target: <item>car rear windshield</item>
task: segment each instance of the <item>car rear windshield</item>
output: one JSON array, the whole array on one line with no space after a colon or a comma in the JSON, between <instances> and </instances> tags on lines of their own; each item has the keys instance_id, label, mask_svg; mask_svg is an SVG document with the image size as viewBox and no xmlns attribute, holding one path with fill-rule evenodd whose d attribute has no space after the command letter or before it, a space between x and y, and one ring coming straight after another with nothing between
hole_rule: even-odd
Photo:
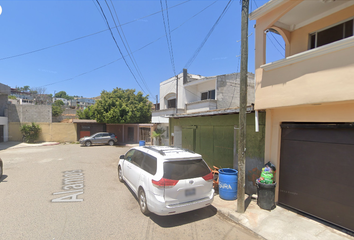
<instances>
[{"instance_id":1,"label":"car rear windshield","mask_svg":"<svg viewBox=\"0 0 354 240\"><path fill-rule=\"evenodd\" d=\"M164 163L164 178L169 179L176 180L180 180L199 177L202 177L210 173L210 169L202 159L198 159L196 160L171 161L165 162Z\"/></svg>"}]
</instances>

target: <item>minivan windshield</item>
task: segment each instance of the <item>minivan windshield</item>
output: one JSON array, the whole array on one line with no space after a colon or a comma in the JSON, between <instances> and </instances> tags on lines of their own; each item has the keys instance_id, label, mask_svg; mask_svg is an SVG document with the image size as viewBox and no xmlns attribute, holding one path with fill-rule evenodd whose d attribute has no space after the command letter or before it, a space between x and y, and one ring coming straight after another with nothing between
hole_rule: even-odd
<instances>
[{"instance_id":1,"label":"minivan windshield","mask_svg":"<svg viewBox=\"0 0 354 240\"><path fill-rule=\"evenodd\" d=\"M180 180L199 177L202 177L210 173L210 169L202 159L197 159L195 160L170 161L164 162L164 178L174 180Z\"/></svg>"}]
</instances>

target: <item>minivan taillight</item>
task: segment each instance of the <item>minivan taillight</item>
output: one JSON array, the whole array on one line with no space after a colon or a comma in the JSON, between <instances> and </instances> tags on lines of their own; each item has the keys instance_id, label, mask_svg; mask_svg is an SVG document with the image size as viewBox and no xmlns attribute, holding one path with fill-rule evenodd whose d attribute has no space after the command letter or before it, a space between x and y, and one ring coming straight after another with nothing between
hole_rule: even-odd
<instances>
[{"instance_id":1,"label":"minivan taillight","mask_svg":"<svg viewBox=\"0 0 354 240\"><path fill-rule=\"evenodd\" d=\"M162 178L158 181L154 180L152 180L152 184L156 187L158 188L171 187L175 186L178 182L178 180L174 180Z\"/></svg>"},{"instance_id":2,"label":"minivan taillight","mask_svg":"<svg viewBox=\"0 0 354 240\"><path fill-rule=\"evenodd\" d=\"M213 181L213 175L211 171L210 173L204 176L203 177L204 180L207 181Z\"/></svg>"}]
</instances>

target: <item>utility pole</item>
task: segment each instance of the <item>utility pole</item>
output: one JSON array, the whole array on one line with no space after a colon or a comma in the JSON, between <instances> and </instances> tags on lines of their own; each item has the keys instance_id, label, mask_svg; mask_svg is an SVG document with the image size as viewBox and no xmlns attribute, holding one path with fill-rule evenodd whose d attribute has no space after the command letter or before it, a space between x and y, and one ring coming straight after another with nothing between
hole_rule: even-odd
<instances>
[{"instance_id":1,"label":"utility pole","mask_svg":"<svg viewBox=\"0 0 354 240\"><path fill-rule=\"evenodd\" d=\"M176 114L178 114L178 75L176 75Z\"/></svg>"},{"instance_id":2,"label":"utility pole","mask_svg":"<svg viewBox=\"0 0 354 240\"><path fill-rule=\"evenodd\" d=\"M161 109L157 109L158 103L158 95L156 95L156 101L155 110L159 110Z\"/></svg>"},{"instance_id":3,"label":"utility pole","mask_svg":"<svg viewBox=\"0 0 354 240\"><path fill-rule=\"evenodd\" d=\"M246 125L247 91L247 83L248 61L248 26L249 4L249 0L242 0L242 9L241 32L241 57L240 80L240 100L239 123L239 133L238 156L238 182L237 205L237 212L244 213L245 209L245 182L246 148Z\"/></svg>"}]
</instances>

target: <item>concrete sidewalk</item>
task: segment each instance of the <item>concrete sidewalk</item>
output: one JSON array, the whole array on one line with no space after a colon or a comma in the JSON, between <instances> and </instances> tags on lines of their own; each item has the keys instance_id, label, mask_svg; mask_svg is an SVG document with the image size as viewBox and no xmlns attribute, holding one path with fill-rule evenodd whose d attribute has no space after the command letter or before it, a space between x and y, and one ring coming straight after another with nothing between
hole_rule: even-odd
<instances>
[{"instance_id":1,"label":"concrete sidewalk","mask_svg":"<svg viewBox=\"0 0 354 240\"><path fill-rule=\"evenodd\" d=\"M212 205L222 214L239 224L240 224L258 234L266 239L273 240L296 239L300 240L344 240L342 239L354 240L354 237L347 234L332 227L326 225L320 222L301 215L277 205L275 209L271 211L261 209L257 204L256 198L251 198L247 195L245 196L246 202L250 202L243 214L236 212L237 208L237 200L230 201L221 199L217 193L212 204Z\"/></svg>"},{"instance_id":2,"label":"concrete sidewalk","mask_svg":"<svg viewBox=\"0 0 354 240\"><path fill-rule=\"evenodd\" d=\"M50 142L32 143L28 143L13 141L7 141L9 142L4 142L0 143L0 150L12 149L17 148L35 147L44 146L57 145L61 143L57 142Z\"/></svg>"}]
</instances>

